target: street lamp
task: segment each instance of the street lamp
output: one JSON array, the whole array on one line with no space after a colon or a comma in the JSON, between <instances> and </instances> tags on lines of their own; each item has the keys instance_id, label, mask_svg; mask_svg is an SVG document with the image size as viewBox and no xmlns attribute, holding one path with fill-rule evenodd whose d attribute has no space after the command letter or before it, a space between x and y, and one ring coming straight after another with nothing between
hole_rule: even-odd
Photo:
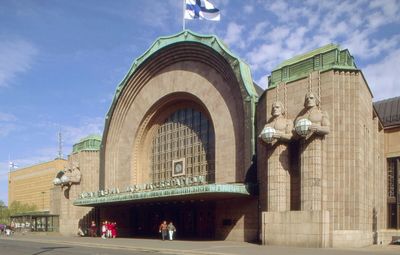
<instances>
[{"instance_id":1,"label":"street lamp","mask_svg":"<svg viewBox=\"0 0 400 255\"><path fill-rule=\"evenodd\" d=\"M47 193L43 191L41 192L42 196L42 211L44 211L44 202L45 198L44 194Z\"/></svg>"}]
</instances>

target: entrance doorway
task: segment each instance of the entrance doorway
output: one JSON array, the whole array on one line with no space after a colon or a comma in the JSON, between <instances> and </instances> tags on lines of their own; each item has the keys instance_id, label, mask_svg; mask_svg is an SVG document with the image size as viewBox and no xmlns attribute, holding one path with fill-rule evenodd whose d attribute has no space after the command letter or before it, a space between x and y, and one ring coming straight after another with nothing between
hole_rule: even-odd
<instances>
[{"instance_id":1,"label":"entrance doorway","mask_svg":"<svg viewBox=\"0 0 400 255\"><path fill-rule=\"evenodd\" d=\"M188 202L183 202L156 203L148 204L139 204L130 208L131 222L130 229L133 237L146 237L159 238L159 233L158 229L161 222L165 219L168 223L172 221L177 229L176 238L181 239L214 239L215 231L215 202L210 201L206 202L202 202L198 201L194 202Z\"/></svg>"}]
</instances>

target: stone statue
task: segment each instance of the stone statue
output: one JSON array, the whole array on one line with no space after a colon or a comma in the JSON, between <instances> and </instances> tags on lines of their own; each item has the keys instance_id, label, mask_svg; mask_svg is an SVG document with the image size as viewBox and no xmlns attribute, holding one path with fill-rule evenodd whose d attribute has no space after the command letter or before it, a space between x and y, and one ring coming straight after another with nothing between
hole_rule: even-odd
<instances>
[{"instance_id":1,"label":"stone statue","mask_svg":"<svg viewBox=\"0 0 400 255\"><path fill-rule=\"evenodd\" d=\"M330 131L330 124L327 112L321 111L318 107L320 102L313 92L309 92L305 95L305 99L304 106L305 108L296 119L295 129L297 133L301 136L305 137L307 139L314 134L322 136L327 135Z\"/></svg>"},{"instance_id":2,"label":"stone statue","mask_svg":"<svg viewBox=\"0 0 400 255\"><path fill-rule=\"evenodd\" d=\"M59 173L55 179L53 180L53 184L56 185L60 185L62 189L65 186L69 187L73 184L79 184L81 180L81 174L80 169L77 163L73 162L71 167L65 167L65 169Z\"/></svg>"},{"instance_id":3,"label":"stone statue","mask_svg":"<svg viewBox=\"0 0 400 255\"><path fill-rule=\"evenodd\" d=\"M293 128L293 124L291 120L285 118L285 110L283 104L279 101L277 101L272 104L271 114L272 116L264 127L260 135L259 136L264 142L268 143L272 143L275 141L287 142L292 138L293 134L292 132Z\"/></svg>"},{"instance_id":4,"label":"stone statue","mask_svg":"<svg viewBox=\"0 0 400 255\"><path fill-rule=\"evenodd\" d=\"M81 178L81 174L79 166L77 163L73 162L72 165L72 167L68 169L65 173L65 174L69 179L69 185L73 184L77 184L80 183Z\"/></svg>"}]
</instances>

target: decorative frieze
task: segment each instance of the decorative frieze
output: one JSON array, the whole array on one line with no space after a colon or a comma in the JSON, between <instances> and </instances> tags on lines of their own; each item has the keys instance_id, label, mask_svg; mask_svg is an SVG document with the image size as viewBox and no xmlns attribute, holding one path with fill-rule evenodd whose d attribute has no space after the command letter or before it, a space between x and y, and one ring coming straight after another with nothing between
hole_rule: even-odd
<instances>
[{"instance_id":1,"label":"decorative frieze","mask_svg":"<svg viewBox=\"0 0 400 255\"><path fill-rule=\"evenodd\" d=\"M74 205L81 206L92 206L98 204L104 204L116 202L132 201L137 200L144 200L154 198L188 195L207 193L227 193L239 195L250 195L255 186L248 184L207 184L205 185L192 186L182 187L178 187L165 189L153 190L143 190L135 192L122 192L124 193L110 192L115 189L106 191L92 192L84 192L80 195L78 199L74 201Z\"/></svg>"}]
</instances>

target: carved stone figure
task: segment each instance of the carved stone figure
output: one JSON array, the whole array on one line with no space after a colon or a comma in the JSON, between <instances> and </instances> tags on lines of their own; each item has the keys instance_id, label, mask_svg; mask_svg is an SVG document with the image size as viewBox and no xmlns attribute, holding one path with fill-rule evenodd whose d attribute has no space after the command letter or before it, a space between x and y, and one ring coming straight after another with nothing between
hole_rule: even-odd
<instances>
[{"instance_id":1,"label":"carved stone figure","mask_svg":"<svg viewBox=\"0 0 400 255\"><path fill-rule=\"evenodd\" d=\"M72 167L67 169L64 175L68 177L68 183L69 185L73 184L77 184L80 183L81 177L81 173L79 167L77 163L72 163Z\"/></svg>"},{"instance_id":2,"label":"carved stone figure","mask_svg":"<svg viewBox=\"0 0 400 255\"><path fill-rule=\"evenodd\" d=\"M271 113L272 116L265 126L261 133L259 137L266 143L272 143L275 141L280 141L287 142L291 139L293 135L292 131L293 127L292 121L285 118L285 110L283 104L279 101L277 101L272 104L272 108Z\"/></svg>"},{"instance_id":3,"label":"carved stone figure","mask_svg":"<svg viewBox=\"0 0 400 255\"><path fill-rule=\"evenodd\" d=\"M261 192L267 196L262 202L263 206L266 205L265 209L272 212L277 211L286 211L290 210L290 169L288 143L292 136L293 124L292 120L285 119L285 110L283 104L277 101L272 104L271 114L272 116L264 127L259 137L269 145L267 149L267 166L265 170L262 174L264 179L260 185Z\"/></svg>"},{"instance_id":4,"label":"carved stone figure","mask_svg":"<svg viewBox=\"0 0 400 255\"><path fill-rule=\"evenodd\" d=\"M330 132L330 124L327 113L319 109L319 101L313 92L308 92L305 96L304 109L296 119L295 129L297 133L305 139L301 139L300 158L301 208L302 211L318 211L322 209L324 198L322 191L327 182L324 182L322 173L326 165L326 151L324 137L326 135ZM308 139L313 136L313 139Z\"/></svg>"},{"instance_id":5,"label":"carved stone figure","mask_svg":"<svg viewBox=\"0 0 400 255\"><path fill-rule=\"evenodd\" d=\"M295 127L296 131L299 135L304 137L307 139L314 134L324 136L330 132L330 124L327 112L321 111L318 107L320 102L313 92L309 92L305 95L305 99L304 106L305 108L296 119L296 123Z\"/></svg>"},{"instance_id":6,"label":"carved stone figure","mask_svg":"<svg viewBox=\"0 0 400 255\"><path fill-rule=\"evenodd\" d=\"M65 167L64 170L59 172L56 177L53 181L54 185L60 185L62 189L65 185L69 187L73 184L79 184L81 180L81 173L78 164L74 162L73 164L72 162L72 167Z\"/></svg>"}]
</instances>

